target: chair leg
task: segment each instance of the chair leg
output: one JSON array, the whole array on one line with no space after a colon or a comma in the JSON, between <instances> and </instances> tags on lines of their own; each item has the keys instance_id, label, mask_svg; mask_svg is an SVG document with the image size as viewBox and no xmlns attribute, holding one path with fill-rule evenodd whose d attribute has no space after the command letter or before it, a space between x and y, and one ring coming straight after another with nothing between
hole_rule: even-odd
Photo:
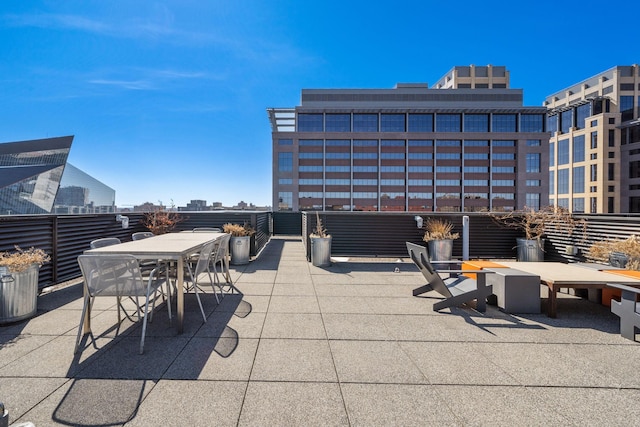
<instances>
[{"instance_id":1,"label":"chair leg","mask_svg":"<svg viewBox=\"0 0 640 427\"><path fill-rule=\"evenodd\" d=\"M83 309L82 312L79 326L78 330L76 343L74 351L74 354L78 352L81 339L82 335L82 330L84 326L84 322L85 316L88 312L90 316L90 308L88 311L88 307L91 303L91 298L87 294L84 299Z\"/></svg>"}]
</instances>

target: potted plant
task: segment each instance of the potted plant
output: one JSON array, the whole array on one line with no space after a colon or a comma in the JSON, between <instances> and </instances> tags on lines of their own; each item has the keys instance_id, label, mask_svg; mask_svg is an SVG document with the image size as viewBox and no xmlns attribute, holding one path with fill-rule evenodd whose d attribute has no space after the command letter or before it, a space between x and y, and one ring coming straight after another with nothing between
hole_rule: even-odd
<instances>
[{"instance_id":1,"label":"potted plant","mask_svg":"<svg viewBox=\"0 0 640 427\"><path fill-rule=\"evenodd\" d=\"M223 231L231 235L230 242L231 263L235 265L240 265L249 263L250 257L250 238L256 232L249 224L245 222L244 225L229 223L223 225Z\"/></svg>"},{"instance_id":2,"label":"potted plant","mask_svg":"<svg viewBox=\"0 0 640 427\"><path fill-rule=\"evenodd\" d=\"M183 221L184 219L181 215L175 212L167 211L163 209L159 209L157 211L145 213L142 223L145 227L155 235L165 234L173 230L178 223Z\"/></svg>"},{"instance_id":3,"label":"potted plant","mask_svg":"<svg viewBox=\"0 0 640 427\"><path fill-rule=\"evenodd\" d=\"M519 229L524 233L524 237L516 238L517 261L544 261L544 245L545 241L544 236L547 230L550 226L571 236L576 228L579 227L585 230L586 224L585 220L575 219L568 209L558 206L548 206L538 210L526 207L522 210L509 212L508 214L499 216L495 214L491 216L498 222L506 226Z\"/></svg>"},{"instance_id":4,"label":"potted plant","mask_svg":"<svg viewBox=\"0 0 640 427\"><path fill-rule=\"evenodd\" d=\"M453 240L459 238L459 233L453 233L453 224L447 220L436 218L428 218L424 225L425 231L423 237L423 241L427 242L430 261L447 261L451 260L453 243Z\"/></svg>"},{"instance_id":5,"label":"potted plant","mask_svg":"<svg viewBox=\"0 0 640 427\"><path fill-rule=\"evenodd\" d=\"M589 256L592 260L610 264L610 265L631 270L640 270L640 239L637 235L632 235L624 240L607 240L594 243L589 249Z\"/></svg>"},{"instance_id":6,"label":"potted plant","mask_svg":"<svg viewBox=\"0 0 640 427\"><path fill-rule=\"evenodd\" d=\"M50 261L50 257L43 250L32 248L24 250L17 246L15 252L6 252L0 253L0 324L22 320L32 317L37 312L37 303L39 268L45 263Z\"/></svg>"},{"instance_id":7,"label":"potted plant","mask_svg":"<svg viewBox=\"0 0 640 427\"><path fill-rule=\"evenodd\" d=\"M318 211L316 211L316 226L311 234L309 235L311 248L311 259L312 265L321 267L330 265L331 251L331 236L324 227L320 218Z\"/></svg>"}]
</instances>

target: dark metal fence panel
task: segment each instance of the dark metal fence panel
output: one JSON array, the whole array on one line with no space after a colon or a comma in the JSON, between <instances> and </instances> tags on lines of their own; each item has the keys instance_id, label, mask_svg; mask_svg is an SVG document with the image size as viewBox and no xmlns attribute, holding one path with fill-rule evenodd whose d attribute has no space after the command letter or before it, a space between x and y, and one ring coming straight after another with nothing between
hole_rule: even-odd
<instances>
[{"instance_id":1,"label":"dark metal fence panel","mask_svg":"<svg viewBox=\"0 0 640 427\"><path fill-rule=\"evenodd\" d=\"M425 229L418 229L414 213L348 212L321 212L320 218L328 233L332 235L332 255L343 256L403 257L407 255L405 241L426 245L422 239ZM471 257L491 259L515 257L515 240L518 235L517 230L501 228L486 214L470 213L470 229L469 248ZM439 213L420 214L426 224L427 218L437 218L450 221L454 226L453 232L460 233L460 238L453 241L453 256L459 259L462 255L462 222L463 214ZM317 225L316 212L304 212L302 220L308 259L310 256L308 236Z\"/></svg>"},{"instance_id":2,"label":"dark metal fence panel","mask_svg":"<svg viewBox=\"0 0 640 427\"><path fill-rule=\"evenodd\" d=\"M123 241L130 241L132 233L147 230L143 225L144 213L125 213L129 220L129 228L123 229L121 223L116 221L116 214L62 215L0 216L0 251L13 251L16 244L24 249L34 247L42 249L51 256L52 260L41 268L39 276L39 288L80 277L80 271L76 258L88 248L92 240L105 237L116 237ZM271 233L271 212L239 212L226 212L205 212L185 213L187 219L176 226L176 231L186 230L199 226L220 226L229 222L242 224L247 221L257 232L252 239L251 254L255 255L269 240Z\"/></svg>"},{"instance_id":3,"label":"dark metal fence panel","mask_svg":"<svg viewBox=\"0 0 640 427\"><path fill-rule=\"evenodd\" d=\"M586 215L575 215L575 219L583 219L586 223L586 231L578 228L570 236L560 227L556 227L552 225L547 228L547 241L545 247L545 259L560 261L591 261L589 254L589 248L595 243L606 240L623 240L633 235L640 235L640 214L606 214ZM568 254L566 249L568 245L575 246L579 251L574 255Z\"/></svg>"},{"instance_id":4,"label":"dark metal fence panel","mask_svg":"<svg viewBox=\"0 0 640 427\"><path fill-rule=\"evenodd\" d=\"M298 236L302 235L302 214L299 212L273 212L274 231L273 235L293 235Z\"/></svg>"},{"instance_id":5,"label":"dark metal fence panel","mask_svg":"<svg viewBox=\"0 0 640 427\"><path fill-rule=\"evenodd\" d=\"M52 217L48 216L43 216L35 215L33 216L12 216L0 217L0 252L13 251L16 245L23 249L28 249L32 247L38 248L43 250L48 254L52 256L52 262L46 264L41 267L39 275L39 284L42 286L53 283L55 279L54 237L54 222Z\"/></svg>"},{"instance_id":6,"label":"dark metal fence panel","mask_svg":"<svg viewBox=\"0 0 640 427\"><path fill-rule=\"evenodd\" d=\"M144 215L139 213L127 213L130 227L124 230L114 214L68 215L0 216L0 251L12 251L17 244L24 249L32 247L41 248L52 256L52 262L43 266L40 272L39 286L42 287L79 277L80 273L76 257L89 248L90 241L104 237L117 237L124 241L130 241L132 233L146 230L142 223ZM424 230L416 228L415 214L405 213L333 212L321 212L320 216L326 229L333 236L332 255L339 256L406 257L405 241L421 243ZM589 261L588 248L598 241L609 239L625 239L633 234L640 235L640 214L605 214L601 215L577 215L577 219L583 219L587 222L586 232L576 231L570 237L563 231L550 225L547 231L544 259L562 261ZM223 211L219 212L194 212L180 213L189 218L178 224L176 231L188 230L198 226L209 226L220 227L229 222L242 224L247 221L256 231L251 246L251 254L255 256L267 243L274 229L278 229L277 221L280 217L291 223L294 215L280 216L270 212L240 211ZM522 236L518 230L499 226L485 213L469 213L470 223L470 257L484 259L515 258L515 238ZM316 225L316 212L299 213L301 234L309 257L309 246L308 237ZM425 221L430 217L437 217L449 220L454 224L454 232L462 233L462 214L440 213L420 214ZM459 258L462 254L462 238L454 241L453 256ZM566 254L567 245L577 246L579 252L575 255Z\"/></svg>"}]
</instances>

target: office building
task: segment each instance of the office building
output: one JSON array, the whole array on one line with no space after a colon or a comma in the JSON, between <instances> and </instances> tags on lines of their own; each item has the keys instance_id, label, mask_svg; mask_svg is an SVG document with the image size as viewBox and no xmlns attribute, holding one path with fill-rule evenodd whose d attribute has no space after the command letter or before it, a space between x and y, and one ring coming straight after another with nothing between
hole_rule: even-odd
<instances>
[{"instance_id":1,"label":"office building","mask_svg":"<svg viewBox=\"0 0 640 427\"><path fill-rule=\"evenodd\" d=\"M626 66L617 66L547 97L544 103L548 110L547 128L551 133L549 149L550 153L549 187L551 203L568 208L573 212L608 213L640 212L640 122L639 118L640 100L640 69L638 65Z\"/></svg>"},{"instance_id":2,"label":"office building","mask_svg":"<svg viewBox=\"0 0 640 427\"><path fill-rule=\"evenodd\" d=\"M393 89L303 89L300 105L292 108L269 108L268 112L272 128L273 158L273 210L424 211L506 211L530 206L536 208L547 204L548 134L545 128L545 107L523 107L523 90L509 88L509 74L505 67L455 67L431 88L425 83L397 84Z\"/></svg>"}]
</instances>

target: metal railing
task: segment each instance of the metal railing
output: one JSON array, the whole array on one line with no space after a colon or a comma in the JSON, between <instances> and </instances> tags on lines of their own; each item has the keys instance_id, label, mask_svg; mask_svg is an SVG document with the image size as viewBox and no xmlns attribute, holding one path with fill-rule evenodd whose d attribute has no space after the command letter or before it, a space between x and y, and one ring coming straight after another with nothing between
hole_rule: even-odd
<instances>
[{"instance_id":1,"label":"metal railing","mask_svg":"<svg viewBox=\"0 0 640 427\"><path fill-rule=\"evenodd\" d=\"M143 224L144 215L140 213L125 213L129 220L129 228L123 229L115 214L9 216L0 216L0 251L13 250L16 244L24 249L32 247L41 248L51 255L52 260L40 269L39 286L43 287L80 277L77 256L89 248L90 241L104 237L117 237L124 241L130 241L132 232L147 231ZM320 216L326 229L333 237L331 253L337 256L406 257L405 241L421 243L424 230L417 227L414 213L348 212L321 212ZM316 218L315 212L290 213L251 211L214 211L210 212L179 212L185 219L178 224L175 231L188 230L197 227L221 227L226 223L248 223L257 231L251 240L251 255L255 256L267 243L273 234L302 235L309 255L308 237L315 226ZM549 227L546 234L545 259L564 262L588 260L588 249L595 242L610 239L624 239L633 234L640 234L640 214L599 214L595 215L575 215L587 223L586 230L569 236L561 230ZM441 217L454 223L454 232L462 233L462 219L466 214L470 219L469 256L478 259L507 259L516 257L515 239L521 236L519 230L501 227L487 213L421 213L422 218ZM453 256L459 258L462 254L462 239L456 239L453 248ZM578 248L576 255L566 249L569 245Z\"/></svg>"}]
</instances>

